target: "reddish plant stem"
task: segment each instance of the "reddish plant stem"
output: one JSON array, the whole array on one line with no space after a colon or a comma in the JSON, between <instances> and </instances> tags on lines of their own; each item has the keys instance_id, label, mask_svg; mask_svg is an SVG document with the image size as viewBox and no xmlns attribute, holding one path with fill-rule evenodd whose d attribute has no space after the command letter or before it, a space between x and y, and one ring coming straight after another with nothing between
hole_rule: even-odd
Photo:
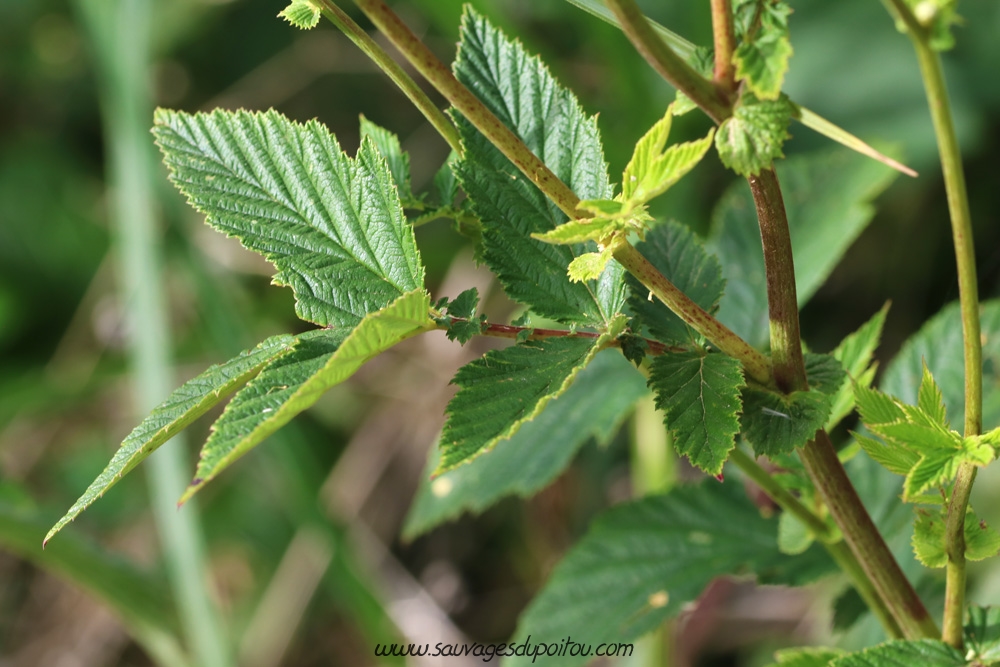
<instances>
[{"instance_id":1,"label":"reddish plant stem","mask_svg":"<svg viewBox=\"0 0 1000 667\"><path fill-rule=\"evenodd\" d=\"M711 0L711 6L714 42L714 70L713 75L714 81L719 88L727 93L731 93L736 89L735 76L735 68L733 64L733 55L736 48L736 43L731 0Z\"/></svg>"},{"instance_id":2,"label":"reddish plant stem","mask_svg":"<svg viewBox=\"0 0 1000 667\"><path fill-rule=\"evenodd\" d=\"M525 331L530 331L527 340L541 340L560 337L573 337L595 339L599 338L602 334L594 332L574 331L559 329L538 328L521 326L488 323L480 335L492 337L515 339ZM669 352L676 352L683 351L683 348L672 346L647 338L641 338L648 345L648 353L654 356ZM450 318L452 323L469 321L462 318L455 318ZM612 347L620 347L619 341L613 341Z\"/></svg>"}]
</instances>

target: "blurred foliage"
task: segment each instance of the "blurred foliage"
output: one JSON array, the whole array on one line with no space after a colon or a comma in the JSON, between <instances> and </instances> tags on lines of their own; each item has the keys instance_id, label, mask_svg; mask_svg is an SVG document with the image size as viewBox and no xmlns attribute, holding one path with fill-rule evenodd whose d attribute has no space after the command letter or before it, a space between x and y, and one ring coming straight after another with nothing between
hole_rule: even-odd
<instances>
[{"instance_id":1,"label":"blurred foliage","mask_svg":"<svg viewBox=\"0 0 1000 667\"><path fill-rule=\"evenodd\" d=\"M488 348L479 342L460 349L434 334L382 357L204 492L204 519L219 599L235 643L260 660L286 632L286 665L373 664L372 648L438 609L453 621L434 620L425 636L448 630L479 641L504 641L514 632L516 618L561 554L580 536L596 512L629 495L624 435L602 448L586 445L574 466L543 493L527 501L508 499L475 520L465 517L407 545L396 539L440 424L453 370ZM0 502L53 516L73 503L134 423L122 348L123 334L108 232L102 142L92 54L70 5L62 0L1 0L0 19L0 475L5 489ZM875 0L797 0L789 23L794 51L785 90L795 100L867 140L893 142L922 177L897 180L878 201L879 214L803 312L803 335L814 350L828 350L891 299L882 360L957 294L945 199L917 67L909 44ZM274 107L298 121L318 117L351 153L358 146L359 114L398 133L412 158L415 190L424 187L447 154L447 147L390 83L328 25L302 34L275 17L283 4L232 0L180 0L157 3L157 62L150 79L160 105L185 109ZM271 334L301 331L288 290L271 288L259 261L205 227L163 177L164 245L179 381ZM557 0L476 0L475 6L541 56L599 119L611 174L621 173L635 142L662 114L673 95L614 29ZM150 665L117 621L72 587L54 584L30 550L0 553L0 661L13 665ZM1000 162L1000 80L994 74L1000 58L1000 4L965 0L955 49L944 56L967 169L984 299L1000 295ZM141 477L131 475L71 529L101 546L85 548L129 557L162 585L163 576ZM433 295L451 297L476 280L491 318L509 314L511 304L470 264L471 249L444 223L431 223L416 232ZM674 216L704 234L713 205L733 179L713 156L654 205L653 214ZM454 54L461 4L458 0L409 0L396 9L449 62ZM799 624L794 600L784 599L785 624L704 635L702 655L722 652L759 662L761 633L782 644ZM664 2L641 2L651 16L697 44L711 42L707 3ZM977 569L973 600L997 600L1000 574L987 564ZM267 597L272 582L305 595L300 626L287 604ZM798 125L786 154L820 149L828 142ZM691 113L677 121L677 141L705 135L709 122ZM975 491L996 506L1000 479L988 472ZM207 435L207 417L192 439Z\"/></svg>"}]
</instances>

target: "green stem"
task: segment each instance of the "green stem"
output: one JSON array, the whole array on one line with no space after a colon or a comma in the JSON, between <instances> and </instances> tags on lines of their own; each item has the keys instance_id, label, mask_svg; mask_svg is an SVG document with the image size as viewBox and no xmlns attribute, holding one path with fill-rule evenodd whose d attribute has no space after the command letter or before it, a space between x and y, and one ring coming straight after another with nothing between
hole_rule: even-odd
<instances>
[{"instance_id":1,"label":"green stem","mask_svg":"<svg viewBox=\"0 0 1000 667\"><path fill-rule=\"evenodd\" d=\"M577 218L576 207L580 200L568 186L564 183L501 121L467 88L458 81L447 66L439 60L382 0L353 0L368 18L393 44L422 76L440 93L570 218Z\"/></svg>"},{"instance_id":2,"label":"green stem","mask_svg":"<svg viewBox=\"0 0 1000 667\"><path fill-rule=\"evenodd\" d=\"M736 43L731 0L711 0L711 7L714 41L714 82L722 90L730 93L736 90L735 73L735 68L733 64L733 55L736 47Z\"/></svg>"},{"instance_id":3,"label":"green stem","mask_svg":"<svg viewBox=\"0 0 1000 667\"><path fill-rule=\"evenodd\" d=\"M939 54L931 48L926 32L910 32L917 55L937 140L948 203L957 267L962 321L965 376L965 408L964 433L966 437L980 435L982 428L982 348L977 275L971 217L962 162ZM961 650L963 644L962 624L966 583L964 525L967 506L977 468L966 462L958 471L948 507L945 533L947 557L945 607L943 621L943 641Z\"/></svg>"},{"instance_id":4,"label":"green stem","mask_svg":"<svg viewBox=\"0 0 1000 667\"><path fill-rule=\"evenodd\" d=\"M111 215L121 274L121 289L130 335L128 345L135 393L133 409L145 413L157 405L173 386L169 349L169 325L160 251L162 244L156 218L156 162L148 132L152 109L149 67L153 3L149 0L77 0L94 46L102 86L101 97L105 138L108 148L108 177L112 193ZM221 621L206 589L208 570L203 540L194 505L179 513L175 503L187 484L187 455L182 439L176 437L170 446L164 446L154 453L146 466L155 523L186 640L197 664L209 667L222 667L232 664Z\"/></svg>"},{"instance_id":5,"label":"green stem","mask_svg":"<svg viewBox=\"0 0 1000 667\"><path fill-rule=\"evenodd\" d=\"M800 337L797 297L789 229L779 182L773 169L769 168L748 179L757 211L763 247L769 311L771 355L775 381L779 388L787 392L802 390L807 388Z\"/></svg>"},{"instance_id":6,"label":"green stem","mask_svg":"<svg viewBox=\"0 0 1000 667\"><path fill-rule=\"evenodd\" d=\"M614 258L649 290L675 313L724 353L741 361L748 374L755 380L763 384L772 384L771 364L767 357L753 347L695 303L668 280L631 244L625 243L614 250Z\"/></svg>"},{"instance_id":7,"label":"green stem","mask_svg":"<svg viewBox=\"0 0 1000 667\"><path fill-rule=\"evenodd\" d=\"M704 78L671 49L656 31L633 0L606 0L606 4L616 16L623 30L638 51L661 76L686 95L717 123L720 123L731 115L731 104L726 94L714 84Z\"/></svg>"},{"instance_id":8,"label":"green stem","mask_svg":"<svg viewBox=\"0 0 1000 667\"><path fill-rule=\"evenodd\" d=\"M461 141L455 126L401 67L371 37L368 33L359 26L332 0L317 0L323 7L322 14L339 29L389 77L410 100L447 142L453 151L461 155L462 151Z\"/></svg>"},{"instance_id":9,"label":"green stem","mask_svg":"<svg viewBox=\"0 0 1000 667\"><path fill-rule=\"evenodd\" d=\"M793 515L813 533L841 569L848 577L859 594L878 619L890 638L900 638L904 635L895 619L856 557L837 533L820 517L789 492L750 456L737 447L731 452L729 460L764 491L779 507Z\"/></svg>"}]
</instances>

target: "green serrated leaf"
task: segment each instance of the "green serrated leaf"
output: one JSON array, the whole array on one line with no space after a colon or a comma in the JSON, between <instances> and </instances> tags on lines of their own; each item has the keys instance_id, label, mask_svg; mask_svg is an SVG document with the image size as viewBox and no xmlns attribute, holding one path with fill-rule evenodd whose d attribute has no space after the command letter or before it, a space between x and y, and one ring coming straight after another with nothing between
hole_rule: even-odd
<instances>
[{"instance_id":1,"label":"green serrated leaf","mask_svg":"<svg viewBox=\"0 0 1000 667\"><path fill-rule=\"evenodd\" d=\"M607 334L598 339L567 336L538 341L530 341L500 350L489 351L484 357L461 368L452 382L461 388L447 407L448 418L441 437L441 459L435 474L440 475L492 449L497 443L513 436L523 424L537 417L549 402L565 392L578 374L601 348L607 338Z\"/></svg>"},{"instance_id":2,"label":"green serrated leaf","mask_svg":"<svg viewBox=\"0 0 1000 667\"><path fill-rule=\"evenodd\" d=\"M573 260L568 267L567 273L571 282L581 282L598 279L612 259L613 247L614 246L610 245L601 251L593 253L587 253L580 255Z\"/></svg>"},{"instance_id":3,"label":"green serrated leaf","mask_svg":"<svg viewBox=\"0 0 1000 667\"><path fill-rule=\"evenodd\" d=\"M449 316L466 319L475 319L479 298L478 288L473 287L462 292L453 300L447 306L446 311Z\"/></svg>"},{"instance_id":4,"label":"green serrated leaf","mask_svg":"<svg viewBox=\"0 0 1000 667\"><path fill-rule=\"evenodd\" d=\"M844 338L832 354L841 364L849 378L853 378L854 382L844 382L833 398L831 414L825 427L828 433L853 410L855 404L853 383L868 389L874 377L875 367L873 363L874 352L879 343L889 304L887 304L857 331Z\"/></svg>"},{"instance_id":5,"label":"green serrated leaf","mask_svg":"<svg viewBox=\"0 0 1000 667\"><path fill-rule=\"evenodd\" d=\"M546 233L533 233L532 238L548 243L564 245L584 243L588 241L600 241L620 228L619 221L606 218L584 218L567 222Z\"/></svg>"},{"instance_id":6,"label":"green serrated leaf","mask_svg":"<svg viewBox=\"0 0 1000 667\"><path fill-rule=\"evenodd\" d=\"M296 338L289 335L279 335L267 339L255 347L222 364L212 366L174 390L167 399L153 410L125 439L108 465L70 509L49 532L45 538L46 542L154 451L216 405L260 373L266 365L292 350Z\"/></svg>"},{"instance_id":7,"label":"green serrated leaf","mask_svg":"<svg viewBox=\"0 0 1000 667\"><path fill-rule=\"evenodd\" d=\"M788 127L794 112L794 104L783 94L776 100L759 100L751 93L745 93L733 111L733 115L721 124L715 136L715 142L720 158L724 165L742 176L751 176L771 167L774 160L784 157L781 147L789 136Z\"/></svg>"},{"instance_id":8,"label":"green serrated leaf","mask_svg":"<svg viewBox=\"0 0 1000 667\"><path fill-rule=\"evenodd\" d=\"M924 363L922 379L918 392L917 406L925 413L931 422L940 426L945 429L950 429L947 417L947 411L941 391L926 365Z\"/></svg>"},{"instance_id":9,"label":"green serrated leaf","mask_svg":"<svg viewBox=\"0 0 1000 667\"><path fill-rule=\"evenodd\" d=\"M843 149L833 149L791 158L778 164L777 171L782 188L795 261L796 284L799 306L804 306L823 283L849 247L874 216L873 200L898 175L888 167ZM744 180L733 184L722 197L713 214L712 228L706 243L707 249L718 256L727 282L727 290L721 301L717 317L755 347L765 346L769 340L768 308L764 265L756 210L750 190Z\"/></svg>"},{"instance_id":10,"label":"green serrated leaf","mask_svg":"<svg viewBox=\"0 0 1000 667\"><path fill-rule=\"evenodd\" d=\"M600 443L606 443L647 390L643 376L613 349L596 355L564 395L554 400L536 419L523 425L509 441L498 443L495 449L430 481L430 474L437 468L439 455L436 447L432 453L419 491L409 513L403 533L405 539L411 539L466 511L480 513L503 497L510 495L529 497L549 484L564 470L580 447L593 436Z\"/></svg>"},{"instance_id":11,"label":"green serrated leaf","mask_svg":"<svg viewBox=\"0 0 1000 667\"><path fill-rule=\"evenodd\" d=\"M832 355L812 353L805 353L804 358L808 382L811 388L833 397L847 381L847 376L839 360Z\"/></svg>"},{"instance_id":12,"label":"green serrated leaf","mask_svg":"<svg viewBox=\"0 0 1000 667\"><path fill-rule=\"evenodd\" d=\"M791 8L783 2L764 2L761 6L759 29L751 36L746 35L732 57L736 68L736 78L745 82L748 90L762 100L773 100L779 97L789 60L793 52L789 37L788 20Z\"/></svg>"},{"instance_id":13,"label":"green serrated leaf","mask_svg":"<svg viewBox=\"0 0 1000 667\"><path fill-rule=\"evenodd\" d=\"M971 653L971 657L985 664L991 664L1000 660L1000 607L991 606L983 607L976 605L971 605L968 610L968 619L964 627L965 643Z\"/></svg>"},{"instance_id":14,"label":"green serrated leaf","mask_svg":"<svg viewBox=\"0 0 1000 667\"><path fill-rule=\"evenodd\" d=\"M906 417L906 413L898 400L876 389L860 385L855 383L853 387L857 408L864 423L871 428L904 421Z\"/></svg>"},{"instance_id":15,"label":"green serrated leaf","mask_svg":"<svg viewBox=\"0 0 1000 667\"><path fill-rule=\"evenodd\" d=\"M415 200L411 189L410 163L408 153L403 151L397 135L373 123L362 115L360 119L360 129L361 139L370 138L379 152L386 160L400 199L405 203Z\"/></svg>"},{"instance_id":16,"label":"green serrated leaf","mask_svg":"<svg viewBox=\"0 0 1000 667\"><path fill-rule=\"evenodd\" d=\"M735 435L739 431L740 389L745 385L741 364L736 360L723 354L707 354L702 351L663 354L655 358L650 366L649 384L655 395L656 407L664 413L666 425L672 436L674 446L679 453L688 457L693 465L712 475L720 474L730 452L735 446Z\"/></svg>"},{"instance_id":17,"label":"green serrated leaf","mask_svg":"<svg viewBox=\"0 0 1000 667\"><path fill-rule=\"evenodd\" d=\"M913 641L895 640L835 659L830 667L916 667L964 667L966 663L964 657L958 650L938 640L922 639Z\"/></svg>"},{"instance_id":18,"label":"green serrated leaf","mask_svg":"<svg viewBox=\"0 0 1000 667\"><path fill-rule=\"evenodd\" d=\"M921 456L892 441L882 442L854 433L854 438L871 458L891 472L901 476L906 476L919 461Z\"/></svg>"},{"instance_id":19,"label":"green serrated leaf","mask_svg":"<svg viewBox=\"0 0 1000 667\"><path fill-rule=\"evenodd\" d=\"M700 161L711 145L714 129L702 140L673 145L664 151L672 123L673 108L669 106L665 114L636 144L632 157L623 174L622 185L622 198L631 206L644 204L664 192L683 177Z\"/></svg>"},{"instance_id":20,"label":"green serrated leaf","mask_svg":"<svg viewBox=\"0 0 1000 667\"><path fill-rule=\"evenodd\" d=\"M290 4L277 15L296 27L302 29L312 29L318 24L321 14L321 8L317 3L312 0L293 0Z\"/></svg>"},{"instance_id":21,"label":"green serrated leaf","mask_svg":"<svg viewBox=\"0 0 1000 667\"><path fill-rule=\"evenodd\" d=\"M560 642L568 636L581 637L588 643L631 641L681 611L686 604L697 597L711 580L723 574L753 572L766 576L782 567L792 559L779 553L776 546L777 520L763 518L758 510L749 502L739 484L720 484L711 480L698 485L677 487L669 493L618 505L593 522L589 531L556 568L543 590L520 617L514 642L521 643L530 633L532 642ZM567 667L588 663L587 656L573 656L568 653L545 658L546 666ZM508 658L509 665L531 665L531 656Z\"/></svg>"},{"instance_id":22,"label":"green serrated leaf","mask_svg":"<svg viewBox=\"0 0 1000 667\"><path fill-rule=\"evenodd\" d=\"M922 453L918 462L908 474L905 480L903 498L907 502L912 502L924 492L934 488L943 486L953 479L965 458L961 452L944 449L936 449Z\"/></svg>"},{"instance_id":23,"label":"green serrated leaf","mask_svg":"<svg viewBox=\"0 0 1000 667\"><path fill-rule=\"evenodd\" d=\"M742 391L743 412L741 416L741 431L744 437L753 447L756 454L770 456L789 452L806 444L825 423L829 415L831 402L830 396L816 389L795 392L785 395L758 387L748 386Z\"/></svg>"},{"instance_id":24,"label":"green serrated leaf","mask_svg":"<svg viewBox=\"0 0 1000 667\"><path fill-rule=\"evenodd\" d=\"M943 568L947 565L945 510L939 507L929 508L918 507L916 511L915 529L912 540L915 555L922 564L931 568ZM977 561L1000 554L1000 534L977 517L971 507L967 507L964 525L966 549L965 555L968 560Z\"/></svg>"},{"instance_id":25,"label":"green serrated leaf","mask_svg":"<svg viewBox=\"0 0 1000 667\"><path fill-rule=\"evenodd\" d=\"M202 449L195 479L181 498L183 503L223 470L301 412L310 407L329 389L347 379L367 361L405 339L434 328L436 324L429 316L430 296L421 289L404 295L385 308L364 318L354 330L336 329L315 331L299 336L294 350L270 363L260 374L235 396L212 427L212 432Z\"/></svg>"},{"instance_id":26,"label":"green serrated leaf","mask_svg":"<svg viewBox=\"0 0 1000 667\"><path fill-rule=\"evenodd\" d=\"M484 259L500 280L509 296L540 314L562 322L604 327L621 308L625 299L624 272L618 262L611 261L599 280L572 284L567 277L567 267L576 256L597 250L593 243L566 246L547 244L530 237L534 233L546 233L563 223L567 217L464 118L456 117L465 151L456 171L483 227ZM454 66L456 77L479 96L486 106L536 154L542 156L547 166L583 200L611 199L612 193L595 118L586 115L573 95L557 83L540 59L529 56L520 44L509 40L478 13L468 8L463 15L460 46Z\"/></svg>"},{"instance_id":27,"label":"green serrated leaf","mask_svg":"<svg viewBox=\"0 0 1000 667\"><path fill-rule=\"evenodd\" d=\"M767 667L828 667L831 661L846 654L842 649L822 647L805 647L779 650L775 654L776 662Z\"/></svg>"},{"instance_id":28,"label":"green serrated leaf","mask_svg":"<svg viewBox=\"0 0 1000 667\"><path fill-rule=\"evenodd\" d=\"M709 313L715 312L726 285L718 259L707 253L699 239L687 226L671 219L648 232L645 240L637 245L637 249L666 277L678 288ZM663 342L686 344L699 340L699 335L657 299L648 300L648 291L639 281L630 275L627 280L631 288L631 295L628 302L630 308L641 320L644 326L654 337Z\"/></svg>"},{"instance_id":29,"label":"green serrated leaf","mask_svg":"<svg viewBox=\"0 0 1000 667\"><path fill-rule=\"evenodd\" d=\"M411 227L406 222L388 167L372 141L364 140L354 160L345 155L331 134L316 121L298 125L274 111L259 113L217 111L193 115L160 109L155 113L153 131L175 184L215 229L238 238L245 247L260 253L277 267L274 283L292 287L296 297L296 313L302 318L324 326L354 327L368 314L386 307L403 294L422 288L424 272Z\"/></svg>"},{"instance_id":30,"label":"green serrated leaf","mask_svg":"<svg viewBox=\"0 0 1000 667\"><path fill-rule=\"evenodd\" d=\"M961 318L959 304L955 302L949 305L923 325L920 331L909 339L887 368L882 384L883 390L913 405L918 401L918 388L922 382L924 363L941 389L949 421L954 424L962 423L965 403L964 386L964 367ZM983 429L991 429L1000 424L1000 300L982 302L980 314L983 348Z\"/></svg>"}]
</instances>

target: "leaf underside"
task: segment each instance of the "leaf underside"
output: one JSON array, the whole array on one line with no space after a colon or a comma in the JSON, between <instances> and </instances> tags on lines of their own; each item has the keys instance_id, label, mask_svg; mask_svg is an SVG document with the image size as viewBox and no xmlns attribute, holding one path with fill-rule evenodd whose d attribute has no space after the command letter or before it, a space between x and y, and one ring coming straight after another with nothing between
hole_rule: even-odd
<instances>
[{"instance_id":1,"label":"leaf underside","mask_svg":"<svg viewBox=\"0 0 1000 667\"><path fill-rule=\"evenodd\" d=\"M367 314L385 307L403 294L422 287L424 272L411 227L406 221L387 163L371 140L364 140L354 160L343 153L334 137L319 122L293 123L273 110L265 113L215 111L210 113L188 114L160 109L155 113L153 131L175 184L215 229L238 238L244 246L261 254L277 267L274 284L291 286L296 298L296 312L301 318L325 326L351 327L357 325Z\"/></svg>"},{"instance_id":2,"label":"leaf underside","mask_svg":"<svg viewBox=\"0 0 1000 667\"><path fill-rule=\"evenodd\" d=\"M465 151L456 172L483 226L484 259L512 298L531 307L538 314L563 322L603 327L620 310L626 296L621 265L611 260L599 280L572 284L567 277L568 266L575 257L597 249L593 243L564 246L548 244L529 237L533 233L548 233L568 218L495 147L461 116L455 113ZM456 76L564 182L582 199L608 199L612 194L595 117L586 116L573 94L559 85L539 58L529 56L518 43L512 42L469 7L463 16L459 49L454 67Z\"/></svg>"}]
</instances>

